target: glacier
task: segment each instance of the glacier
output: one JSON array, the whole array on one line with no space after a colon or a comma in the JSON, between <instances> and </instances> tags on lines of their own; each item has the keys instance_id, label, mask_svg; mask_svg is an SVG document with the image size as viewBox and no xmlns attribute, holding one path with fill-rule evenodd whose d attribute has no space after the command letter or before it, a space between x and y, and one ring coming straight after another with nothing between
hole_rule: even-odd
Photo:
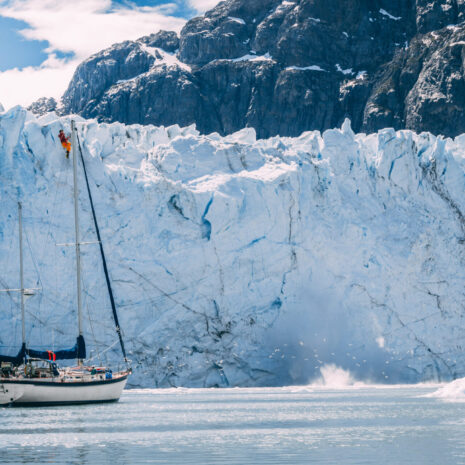
<instances>
[{"instance_id":1,"label":"glacier","mask_svg":"<svg viewBox=\"0 0 465 465\"><path fill-rule=\"evenodd\" d=\"M230 136L200 135L194 126L182 128L98 123L75 115L126 343L134 366L131 387L211 387L304 384L319 377L323 366L341 367L360 379L391 383L454 379L465 375L463 344L465 332L465 135L450 139L387 128L371 135L354 134L347 119L341 129L304 133L297 138L277 137L258 141L253 129L245 129ZM0 288L19 287L17 200L22 200L24 213L26 286L39 289L26 302L28 344L49 349L71 346L76 335L74 248L68 245L74 241L72 194L72 162L66 159L57 136L60 128L69 133L71 116L61 118L52 113L37 118L19 106L0 114ZM86 339L93 361L116 362L120 357L82 173L80 177L81 236L84 242L82 259ZM0 293L0 347L3 352L15 353L20 345L19 297L13 291Z\"/></svg>"}]
</instances>

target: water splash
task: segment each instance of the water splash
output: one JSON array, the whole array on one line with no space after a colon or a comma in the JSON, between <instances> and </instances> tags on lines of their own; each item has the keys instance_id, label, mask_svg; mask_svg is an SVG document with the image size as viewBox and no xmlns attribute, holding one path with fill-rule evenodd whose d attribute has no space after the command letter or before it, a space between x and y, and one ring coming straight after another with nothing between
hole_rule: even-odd
<instances>
[{"instance_id":1,"label":"water splash","mask_svg":"<svg viewBox=\"0 0 465 465\"><path fill-rule=\"evenodd\" d=\"M427 394L425 397L437 398L452 402L465 402L465 378L462 378L449 383L442 386L431 394Z\"/></svg>"},{"instance_id":2,"label":"water splash","mask_svg":"<svg viewBox=\"0 0 465 465\"><path fill-rule=\"evenodd\" d=\"M314 384L321 386L332 388L341 388L351 386L362 386L365 384L355 380L350 371L346 370L337 366L333 364L328 364L320 367L321 378Z\"/></svg>"}]
</instances>

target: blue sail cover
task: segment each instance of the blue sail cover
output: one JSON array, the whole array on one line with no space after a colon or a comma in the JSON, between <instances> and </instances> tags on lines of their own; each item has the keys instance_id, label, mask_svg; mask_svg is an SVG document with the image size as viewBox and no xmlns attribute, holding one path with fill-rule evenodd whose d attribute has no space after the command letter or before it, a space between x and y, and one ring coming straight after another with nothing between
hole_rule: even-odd
<instances>
[{"instance_id":1,"label":"blue sail cover","mask_svg":"<svg viewBox=\"0 0 465 465\"><path fill-rule=\"evenodd\" d=\"M24 343L19 352L16 356L11 356L1 355L0 353L0 362L6 362L11 363L16 366L21 364L24 360L26 351L26 347Z\"/></svg>"},{"instance_id":2,"label":"blue sail cover","mask_svg":"<svg viewBox=\"0 0 465 465\"><path fill-rule=\"evenodd\" d=\"M57 351L40 351L28 348L23 344L19 352L16 356L10 356L0 355L0 362L9 362L17 366L24 362L25 357L54 361L59 360L86 359L86 347L84 338L80 335L77 339L74 347L70 349L66 349Z\"/></svg>"}]
</instances>

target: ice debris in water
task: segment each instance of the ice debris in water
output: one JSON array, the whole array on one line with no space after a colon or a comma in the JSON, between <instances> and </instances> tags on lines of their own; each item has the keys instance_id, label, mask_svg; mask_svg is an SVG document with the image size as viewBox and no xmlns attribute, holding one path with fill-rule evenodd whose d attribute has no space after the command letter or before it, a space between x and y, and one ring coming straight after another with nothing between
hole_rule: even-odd
<instances>
[{"instance_id":1,"label":"ice debris in water","mask_svg":"<svg viewBox=\"0 0 465 465\"><path fill-rule=\"evenodd\" d=\"M461 402L465 402L465 378L461 378L453 381L449 383L442 386L434 392L426 396L429 397L433 397L443 399L447 401L455 402L459 401Z\"/></svg>"}]
</instances>

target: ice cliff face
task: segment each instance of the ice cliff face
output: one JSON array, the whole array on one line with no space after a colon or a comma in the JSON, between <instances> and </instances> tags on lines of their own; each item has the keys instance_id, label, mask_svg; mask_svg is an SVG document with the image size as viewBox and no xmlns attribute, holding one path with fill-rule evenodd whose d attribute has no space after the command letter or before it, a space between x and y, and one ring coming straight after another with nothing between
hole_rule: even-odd
<instances>
[{"instance_id":1,"label":"ice cliff face","mask_svg":"<svg viewBox=\"0 0 465 465\"><path fill-rule=\"evenodd\" d=\"M63 113L74 113L108 122L119 121L127 124L186 125L195 123L201 133L229 134L245 127L254 127L260 139L276 135L297 136L308 130L323 130L340 125L349 116L356 131L373 132L385 127L404 128L454 136L465 132L465 88L464 84L465 0L226 0L202 16L189 20L178 38L175 33L162 32L135 41L118 44L91 57L79 66L63 98ZM50 108L54 104L41 100L30 108L38 114Z\"/></svg>"},{"instance_id":2,"label":"ice cliff face","mask_svg":"<svg viewBox=\"0 0 465 465\"><path fill-rule=\"evenodd\" d=\"M464 339L465 221L464 177L465 136L453 140L388 129L369 136L353 134L347 121L341 129L304 133L301 137L257 140L251 128L224 138L216 134L202 136L193 128L111 125L78 119L79 131L128 349L134 362L133 386L223 386L304 383L318 375L321 365L334 363L364 378L391 381L450 379L465 375ZM28 338L32 346L51 347L71 345L75 338L74 248L55 244L73 242L71 160L66 160L56 134L62 126L69 131L69 118L56 118L53 114L37 119L19 107L0 115L0 237L1 287L18 288L18 259L16 198L23 200L26 237L26 286L42 288L27 301ZM117 360L118 350L96 244L83 245L83 279L87 341L93 356ZM0 296L0 344L14 350L19 344L18 296L2 292ZM95 240L81 172L81 229L83 242Z\"/></svg>"}]
</instances>

